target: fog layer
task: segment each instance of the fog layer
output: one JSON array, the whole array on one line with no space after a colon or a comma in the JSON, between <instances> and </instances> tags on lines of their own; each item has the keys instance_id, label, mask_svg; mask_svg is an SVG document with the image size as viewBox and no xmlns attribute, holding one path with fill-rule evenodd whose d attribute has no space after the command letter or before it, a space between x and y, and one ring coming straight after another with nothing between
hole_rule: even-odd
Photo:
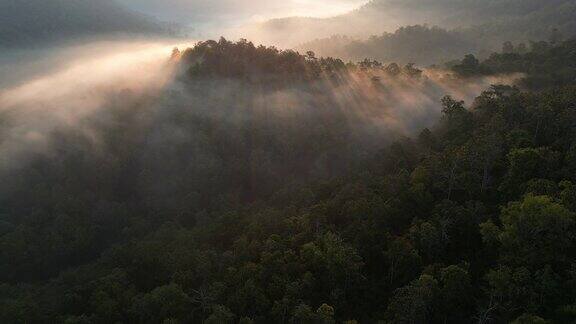
<instances>
[{"instance_id":1,"label":"fog layer","mask_svg":"<svg viewBox=\"0 0 576 324\"><path fill-rule=\"evenodd\" d=\"M263 89L239 80L219 78L189 83L186 79L185 67L179 65L170 57L173 46L163 43L100 42L42 53L45 63L11 65L12 82L5 83L0 91L0 111L2 115L4 139L0 146L2 159L0 168L7 170L22 166L24 161L37 154L51 154L52 136L63 131L71 131L85 138L87 150L99 150L100 137L116 123L110 116L121 112L131 116L132 123L119 126L160 137L154 141L169 142L175 133L190 139L206 136L187 126L179 132L182 127L171 123L177 115L192 118L208 118L215 123L241 129L260 122L265 127L290 123L305 123L313 127L322 127L316 123L339 121L344 127L344 136L359 144L357 154L363 154L384 145L383 138L389 141L400 136L406 136L423 127L430 127L440 114L439 102L441 97L447 94L469 101L494 82L509 81L508 79L480 78L463 83L436 72L426 72L421 78L391 77L383 72L358 71L342 76L336 83L333 76L326 76L312 85L292 85L275 89ZM169 134L157 135L157 129L166 129ZM150 116L160 116L160 122Z\"/></svg>"}]
</instances>

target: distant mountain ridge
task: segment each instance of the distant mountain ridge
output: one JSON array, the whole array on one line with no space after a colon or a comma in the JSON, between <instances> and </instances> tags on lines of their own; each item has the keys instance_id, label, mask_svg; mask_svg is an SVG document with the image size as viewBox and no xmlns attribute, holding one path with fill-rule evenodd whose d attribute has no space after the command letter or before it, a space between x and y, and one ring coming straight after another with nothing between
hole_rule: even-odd
<instances>
[{"instance_id":1,"label":"distant mountain ridge","mask_svg":"<svg viewBox=\"0 0 576 324\"><path fill-rule=\"evenodd\" d=\"M153 19L134 12L118 4L113 0L0 0L0 46L16 46L27 45L37 42L45 42L85 36L97 36L115 33L146 34L163 34L170 33L170 27Z\"/></svg>"},{"instance_id":2,"label":"distant mountain ridge","mask_svg":"<svg viewBox=\"0 0 576 324\"><path fill-rule=\"evenodd\" d=\"M403 26L416 25L424 25L437 26L448 29L472 29L474 36L493 43L499 43L503 37L530 40L545 37L554 27L567 34L576 34L576 0L408 0L373 0L358 9L340 16L329 18L317 18L295 17L276 19L248 28L247 32L248 36L255 35L261 42L279 44L286 46L295 46L316 39L339 35L367 38L371 35L377 35L387 32L392 32Z\"/></svg>"}]
</instances>

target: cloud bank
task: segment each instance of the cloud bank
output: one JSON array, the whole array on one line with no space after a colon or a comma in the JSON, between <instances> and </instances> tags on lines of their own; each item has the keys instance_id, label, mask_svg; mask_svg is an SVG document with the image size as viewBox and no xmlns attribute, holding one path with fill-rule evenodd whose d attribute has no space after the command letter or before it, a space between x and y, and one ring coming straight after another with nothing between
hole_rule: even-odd
<instances>
[{"instance_id":1,"label":"cloud bank","mask_svg":"<svg viewBox=\"0 0 576 324\"><path fill-rule=\"evenodd\" d=\"M366 2L366 0L292 0L280 1L258 0L167 0L163 1L157 0L118 0L123 4L137 11L166 20L174 20L180 23L193 26L224 26L228 27L248 22L290 16L303 16L326 17L345 13L356 8Z\"/></svg>"}]
</instances>

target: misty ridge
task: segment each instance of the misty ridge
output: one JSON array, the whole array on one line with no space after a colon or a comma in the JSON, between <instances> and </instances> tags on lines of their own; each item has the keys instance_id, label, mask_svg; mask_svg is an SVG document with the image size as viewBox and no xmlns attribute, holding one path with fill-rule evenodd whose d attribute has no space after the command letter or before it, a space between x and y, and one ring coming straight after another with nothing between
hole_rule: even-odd
<instances>
[{"instance_id":1,"label":"misty ridge","mask_svg":"<svg viewBox=\"0 0 576 324\"><path fill-rule=\"evenodd\" d=\"M137 3L126 8L112 0L0 0L0 307L0 323L158 323L167 324L274 323L347 324L370 323L480 323L545 324L574 322L576 315L576 75L575 2L570 0L373 0L347 14L329 18L287 17L220 31L227 36L212 41L181 38L174 26L137 13Z\"/></svg>"},{"instance_id":2,"label":"misty ridge","mask_svg":"<svg viewBox=\"0 0 576 324\"><path fill-rule=\"evenodd\" d=\"M474 53L483 57L501 49L502 42L513 40L527 44L531 41L550 40L553 34L559 33L568 39L576 33L574 18L576 14L576 2L572 0L539 1L531 0L478 1L443 0L435 1L413 0L405 1L383 0L373 0L362 7L350 13L332 18L304 18L300 17L276 19L257 25L249 26L243 32L256 41L298 48L303 51L311 50L326 56L337 56L345 60L359 60L366 56L383 61L411 62L426 65L450 61L469 53Z\"/></svg>"},{"instance_id":3,"label":"misty ridge","mask_svg":"<svg viewBox=\"0 0 576 324\"><path fill-rule=\"evenodd\" d=\"M109 42L68 49L69 61L62 68L0 92L0 105L5 122L0 170L11 179L17 169L25 169L38 158L51 160L57 149L78 150L92 156L87 160L126 159L125 155L117 156L116 147L140 147L130 159L153 159L144 163L142 172L150 167L159 178L138 189L171 184L183 169L193 173L197 179L226 170L239 174L246 168L257 173L251 181L258 184L240 196L258 197L272 193L282 179L334 176L340 173L361 157L371 155L394 140L411 135L423 128L433 126L440 115L439 102L447 94L469 102L493 83L514 84L521 74L477 75L462 83L456 73L440 70L421 70L412 65L400 66L394 63L384 66L381 62L367 60L351 65L334 58L316 58L312 52L305 56L293 51L255 45L245 40L235 43L223 39L199 43L181 52L164 43L127 43ZM244 179L229 175L221 177L237 183L215 186L220 190L227 187L236 189ZM122 125L128 134L111 142L106 139ZM59 143L63 136L76 138L80 147ZM175 155L179 147L195 148L182 157ZM184 167L175 165L189 163L191 158L202 162ZM169 170L176 173L170 178L165 173ZM165 167L159 167L167 161L174 161ZM314 146L302 145L309 140ZM203 184L193 191L207 186Z\"/></svg>"}]
</instances>

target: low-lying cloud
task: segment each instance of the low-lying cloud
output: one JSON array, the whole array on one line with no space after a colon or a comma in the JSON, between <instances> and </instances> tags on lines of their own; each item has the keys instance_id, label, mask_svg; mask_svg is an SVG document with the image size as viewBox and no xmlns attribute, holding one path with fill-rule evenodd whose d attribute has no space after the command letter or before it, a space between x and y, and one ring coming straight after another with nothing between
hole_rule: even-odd
<instances>
[{"instance_id":1,"label":"low-lying cloud","mask_svg":"<svg viewBox=\"0 0 576 324\"><path fill-rule=\"evenodd\" d=\"M197 80L187 79L186 68L170 58L173 46L168 43L121 43L108 42L69 48L60 66L0 91L0 131L4 139L0 143L0 174L6 177L41 157L42 163L66 164L63 157L73 154L75 163L105 164L111 168L127 168L122 173L131 178L138 190L155 197L202 192L207 183L218 181L225 187L247 168L255 170L253 181L261 186L260 193L273 189L275 179L282 179L288 175L319 176L333 174L339 168L345 168L345 161L353 160L382 148L395 139L413 135L424 127L432 127L439 117L441 109L439 101L446 94L470 102L492 83L513 83L514 76L471 79L463 82L436 71L426 71L421 78L392 77L381 71L356 71L337 76L326 75L317 81L268 89L239 80L216 78ZM197 179L195 183L179 183L183 173ZM314 147L300 147L309 138Z\"/></svg>"}]
</instances>

